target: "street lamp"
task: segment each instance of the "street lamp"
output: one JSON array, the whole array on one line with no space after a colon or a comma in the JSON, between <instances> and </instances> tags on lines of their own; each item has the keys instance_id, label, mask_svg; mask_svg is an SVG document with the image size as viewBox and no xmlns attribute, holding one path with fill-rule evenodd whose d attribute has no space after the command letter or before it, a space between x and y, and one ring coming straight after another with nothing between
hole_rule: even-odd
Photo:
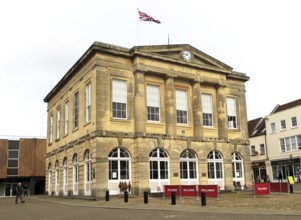
<instances>
[{"instance_id":1,"label":"street lamp","mask_svg":"<svg viewBox=\"0 0 301 220\"><path fill-rule=\"evenodd\" d=\"M289 155L290 162L291 172L291 176L293 180L293 156L291 155ZM290 188L290 193L293 193L293 182L292 184L289 180ZM289 171L290 172L290 168ZM288 174L290 175L290 173Z\"/></svg>"}]
</instances>

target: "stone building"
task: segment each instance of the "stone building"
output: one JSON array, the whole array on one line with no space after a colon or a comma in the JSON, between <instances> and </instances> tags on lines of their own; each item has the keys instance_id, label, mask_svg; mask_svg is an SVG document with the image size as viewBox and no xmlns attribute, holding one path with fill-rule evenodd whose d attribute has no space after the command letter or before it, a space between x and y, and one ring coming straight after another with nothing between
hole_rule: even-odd
<instances>
[{"instance_id":1,"label":"stone building","mask_svg":"<svg viewBox=\"0 0 301 220\"><path fill-rule=\"evenodd\" d=\"M196 184L218 184L221 190L233 190L233 182L240 182L242 186L250 187L252 183L245 94L245 82L250 78L242 73L236 72L229 66L187 44L151 46L136 46L130 49L95 41L43 100L48 103L48 144L46 156L46 190L48 194L102 197L108 189L111 195L120 194L120 187L125 185L130 186L130 193L140 195L145 191L156 193L163 192L164 185L181 184L187 185Z\"/></svg>"}]
</instances>

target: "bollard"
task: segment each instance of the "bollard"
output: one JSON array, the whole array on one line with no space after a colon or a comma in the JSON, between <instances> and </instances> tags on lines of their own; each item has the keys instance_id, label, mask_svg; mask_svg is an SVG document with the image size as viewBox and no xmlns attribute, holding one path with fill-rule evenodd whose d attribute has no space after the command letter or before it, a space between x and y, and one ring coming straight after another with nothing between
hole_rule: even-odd
<instances>
[{"instance_id":1,"label":"bollard","mask_svg":"<svg viewBox=\"0 0 301 220\"><path fill-rule=\"evenodd\" d=\"M144 193L144 204L148 204L148 192L146 190Z\"/></svg>"},{"instance_id":2,"label":"bollard","mask_svg":"<svg viewBox=\"0 0 301 220\"><path fill-rule=\"evenodd\" d=\"M294 185L290 184L290 193L293 193L293 186Z\"/></svg>"},{"instance_id":3,"label":"bollard","mask_svg":"<svg viewBox=\"0 0 301 220\"><path fill-rule=\"evenodd\" d=\"M125 191L124 194L124 202L127 203L128 201L128 191Z\"/></svg>"},{"instance_id":4,"label":"bollard","mask_svg":"<svg viewBox=\"0 0 301 220\"><path fill-rule=\"evenodd\" d=\"M109 190L107 190L106 193L105 197L105 201L109 201Z\"/></svg>"},{"instance_id":5,"label":"bollard","mask_svg":"<svg viewBox=\"0 0 301 220\"><path fill-rule=\"evenodd\" d=\"M172 192L171 195L171 203L172 205L176 205L176 192Z\"/></svg>"},{"instance_id":6,"label":"bollard","mask_svg":"<svg viewBox=\"0 0 301 220\"><path fill-rule=\"evenodd\" d=\"M206 206L206 193L205 192L201 192L201 204L202 206Z\"/></svg>"}]
</instances>

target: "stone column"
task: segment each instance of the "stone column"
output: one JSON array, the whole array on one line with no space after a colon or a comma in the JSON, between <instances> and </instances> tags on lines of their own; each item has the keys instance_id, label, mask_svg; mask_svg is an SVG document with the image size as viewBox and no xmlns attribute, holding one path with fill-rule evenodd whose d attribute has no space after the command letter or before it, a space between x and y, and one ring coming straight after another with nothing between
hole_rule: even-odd
<instances>
[{"instance_id":1,"label":"stone column","mask_svg":"<svg viewBox=\"0 0 301 220\"><path fill-rule=\"evenodd\" d=\"M202 106L202 102L200 88L200 83L201 82L195 81L193 85L193 119L194 133L194 137L203 137L203 117Z\"/></svg>"},{"instance_id":2,"label":"stone column","mask_svg":"<svg viewBox=\"0 0 301 220\"><path fill-rule=\"evenodd\" d=\"M145 101L146 103L145 91L145 87L144 80L145 82L144 74L141 72L136 72L135 75L135 131L137 136L142 136L146 131L145 125L146 119L146 106Z\"/></svg>"},{"instance_id":3,"label":"stone column","mask_svg":"<svg viewBox=\"0 0 301 220\"><path fill-rule=\"evenodd\" d=\"M166 127L166 134L172 136L174 136L176 133L176 121L175 102L175 97L174 80L172 77L168 77L166 80L166 86L165 97L166 103L165 107Z\"/></svg>"},{"instance_id":4,"label":"stone column","mask_svg":"<svg viewBox=\"0 0 301 220\"><path fill-rule=\"evenodd\" d=\"M219 139L227 140L228 138L228 122L227 113L226 102L226 98L224 86L219 86L217 89L217 108L218 126L218 135Z\"/></svg>"}]
</instances>

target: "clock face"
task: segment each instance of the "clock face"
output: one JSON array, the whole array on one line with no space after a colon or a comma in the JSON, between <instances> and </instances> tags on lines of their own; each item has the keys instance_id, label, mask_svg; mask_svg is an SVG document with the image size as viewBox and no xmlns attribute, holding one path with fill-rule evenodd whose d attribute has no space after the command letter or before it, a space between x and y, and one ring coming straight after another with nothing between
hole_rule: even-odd
<instances>
[{"instance_id":1,"label":"clock face","mask_svg":"<svg viewBox=\"0 0 301 220\"><path fill-rule=\"evenodd\" d=\"M189 61L190 60L192 56L190 51L185 50L185 51L182 52L182 56L184 60Z\"/></svg>"}]
</instances>

